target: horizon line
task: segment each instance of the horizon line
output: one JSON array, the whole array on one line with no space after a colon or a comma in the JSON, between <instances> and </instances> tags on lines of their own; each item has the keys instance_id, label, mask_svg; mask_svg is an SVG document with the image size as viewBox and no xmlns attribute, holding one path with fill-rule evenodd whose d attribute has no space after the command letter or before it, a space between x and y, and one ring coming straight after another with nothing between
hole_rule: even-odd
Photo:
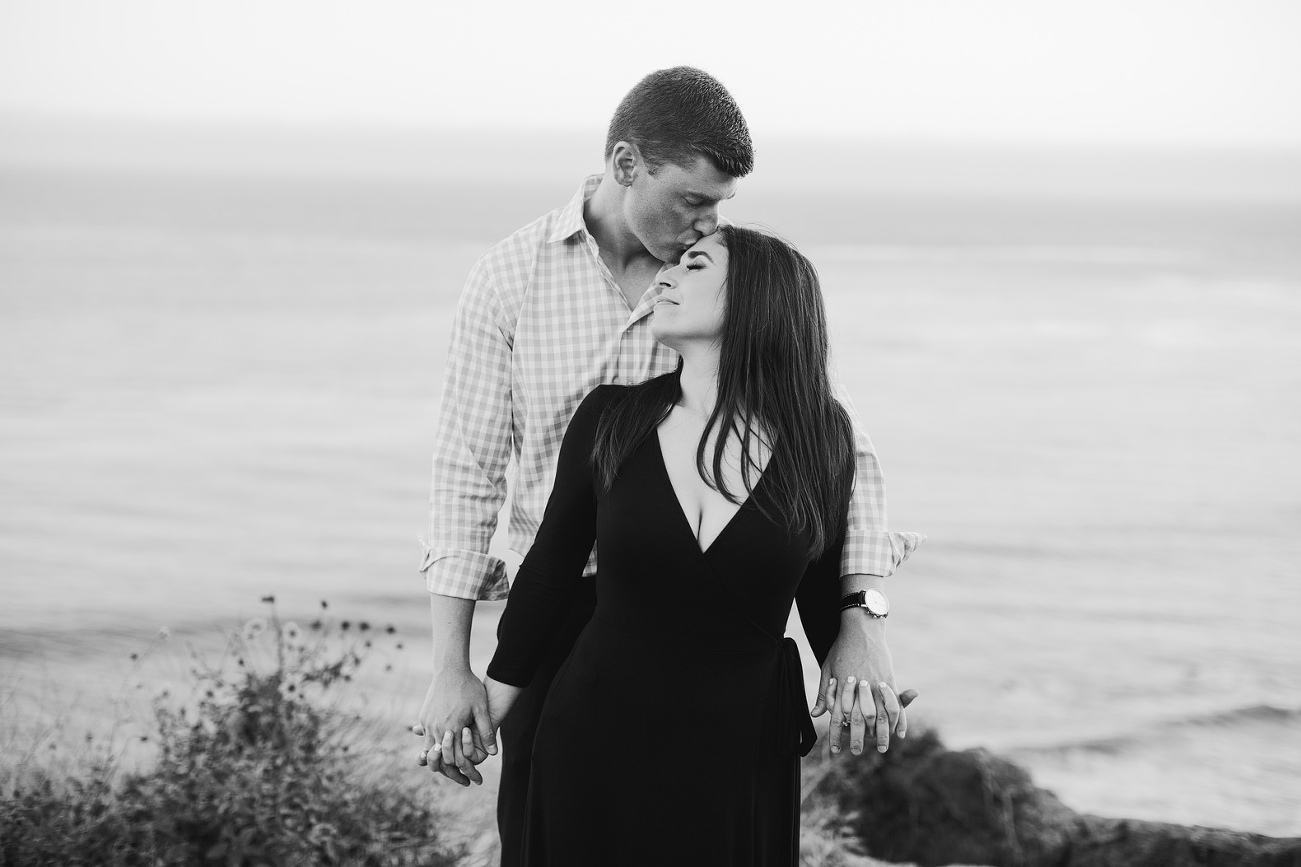
<instances>
[{"instance_id":1,"label":"horizon line","mask_svg":"<svg viewBox=\"0 0 1301 867\"><path fill-rule=\"evenodd\" d=\"M91 128L165 132L181 134L203 131L252 136L288 136L324 134L340 138L416 139L430 137L474 138L513 134L554 139L586 139L595 135L603 145L606 123L583 126L546 126L501 123L470 126L347 120L278 120L263 118L196 118L70 113L0 107L0 127ZM1222 155L1263 153L1301 157L1301 141L1183 141L1002 137L884 134L838 131L816 133L761 128L754 138L789 143L843 143L892 149L903 147L942 150L973 148L982 150L1144 154L1177 152L1191 154Z\"/></svg>"},{"instance_id":2,"label":"horizon line","mask_svg":"<svg viewBox=\"0 0 1301 867\"><path fill-rule=\"evenodd\" d=\"M550 129L505 131L491 128L371 127L72 118L0 111L0 166L13 170L68 170L436 181L499 177L510 183L541 183L571 186L576 178L603 170L604 131ZM758 136L756 172L744 181L750 188L863 191L917 195L1035 198L1301 202L1301 148L1140 146L908 139L806 134Z\"/></svg>"}]
</instances>

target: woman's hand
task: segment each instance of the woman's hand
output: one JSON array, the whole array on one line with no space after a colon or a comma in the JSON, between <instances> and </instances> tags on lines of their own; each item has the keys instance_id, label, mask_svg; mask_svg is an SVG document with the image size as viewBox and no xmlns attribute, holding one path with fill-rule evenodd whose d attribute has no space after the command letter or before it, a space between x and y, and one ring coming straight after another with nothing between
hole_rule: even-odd
<instances>
[{"instance_id":1,"label":"woman's hand","mask_svg":"<svg viewBox=\"0 0 1301 867\"><path fill-rule=\"evenodd\" d=\"M522 691L522 688L499 682L488 676L484 682L487 694L488 704L488 711L491 727L495 733Z\"/></svg>"},{"instance_id":2,"label":"woman's hand","mask_svg":"<svg viewBox=\"0 0 1301 867\"><path fill-rule=\"evenodd\" d=\"M902 738L906 736L907 724L904 709L919 695L915 689L898 693L895 686L892 658L884 636L884 621L870 616L860 609L852 608L842 613L840 630L822 669L817 700L810 715L817 717L829 711L831 715L828 737L830 753L840 753L843 729L849 728L851 753L861 755L866 735L874 740L879 752L886 752L892 731Z\"/></svg>"}]
</instances>

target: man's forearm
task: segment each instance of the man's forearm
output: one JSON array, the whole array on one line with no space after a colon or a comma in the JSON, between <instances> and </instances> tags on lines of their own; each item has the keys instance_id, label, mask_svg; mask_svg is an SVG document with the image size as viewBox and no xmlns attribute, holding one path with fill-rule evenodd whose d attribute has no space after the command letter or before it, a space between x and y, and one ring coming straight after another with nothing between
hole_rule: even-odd
<instances>
[{"instance_id":1,"label":"man's forearm","mask_svg":"<svg viewBox=\"0 0 1301 867\"><path fill-rule=\"evenodd\" d=\"M876 589L884 592L885 578L877 575L861 574L842 575L841 580L841 592L842 596L861 591Z\"/></svg>"},{"instance_id":2,"label":"man's forearm","mask_svg":"<svg viewBox=\"0 0 1301 867\"><path fill-rule=\"evenodd\" d=\"M429 593L432 630L432 659L435 672L456 668L469 670L469 655L470 635L476 600Z\"/></svg>"}]
</instances>

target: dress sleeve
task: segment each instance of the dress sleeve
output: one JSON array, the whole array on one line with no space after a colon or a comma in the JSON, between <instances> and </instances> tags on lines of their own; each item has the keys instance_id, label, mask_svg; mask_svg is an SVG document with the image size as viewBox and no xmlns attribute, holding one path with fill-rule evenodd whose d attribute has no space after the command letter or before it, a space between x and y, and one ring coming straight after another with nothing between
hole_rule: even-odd
<instances>
[{"instance_id":1,"label":"dress sleeve","mask_svg":"<svg viewBox=\"0 0 1301 867\"><path fill-rule=\"evenodd\" d=\"M595 539L597 498L591 458L597 424L611 387L601 385L582 401L567 429L561 447L554 485L534 542L519 569L501 619L498 647L488 668L488 675L501 682L517 686L528 686L541 660L544 647L563 618L579 584Z\"/></svg>"},{"instance_id":2,"label":"dress sleeve","mask_svg":"<svg viewBox=\"0 0 1301 867\"><path fill-rule=\"evenodd\" d=\"M802 625L819 665L823 665L839 633L840 623L839 603L841 586L842 564L850 530L848 518L841 522L837 535L819 556L810 562L796 590L796 603ZM852 475L856 470L854 466L845 467L846 476Z\"/></svg>"},{"instance_id":3,"label":"dress sleeve","mask_svg":"<svg viewBox=\"0 0 1301 867\"><path fill-rule=\"evenodd\" d=\"M817 558L810 563L797 589L796 604L805 633L819 666L823 665L839 632L840 624L839 604L840 594L840 573L845 537L843 533Z\"/></svg>"}]
</instances>

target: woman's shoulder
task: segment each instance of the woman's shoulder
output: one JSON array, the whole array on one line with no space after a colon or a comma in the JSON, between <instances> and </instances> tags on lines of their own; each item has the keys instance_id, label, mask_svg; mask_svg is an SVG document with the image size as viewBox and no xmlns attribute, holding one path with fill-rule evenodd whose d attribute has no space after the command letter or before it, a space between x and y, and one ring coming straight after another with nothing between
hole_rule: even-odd
<instances>
[{"instance_id":1,"label":"woman's shoulder","mask_svg":"<svg viewBox=\"0 0 1301 867\"><path fill-rule=\"evenodd\" d=\"M613 404L629 392L632 387L620 384L599 384L585 395L574 412L571 424L575 422L581 423L585 421L594 424L609 406Z\"/></svg>"},{"instance_id":2,"label":"woman's shoulder","mask_svg":"<svg viewBox=\"0 0 1301 867\"><path fill-rule=\"evenodd\" d=\"M635 384L617 384L609 383L597 385L585 398L582 404L590 404L594 406L604 407L637 394L648 391L654 391L669 385L671 380L676 379L677 371L673 371Z\"/></svg>"},{"instance_id":3,"label":"woman's shoulder","mask_svg":"<svg viewBox=\"0 0 1301 867\"><path fill-rule=\"evenodd\" d=\"M627 406L629 401L639 402L638 399L656 401L652 394L665 388L675 386L676 371L634 384L601 384L592 389L582 400L573 415L571 424L595 429L608 412L618 412L618 407Z\"/></svg>"},{"instance_id":4,"label":"woman's shoulder","mask_svg":"<svg viewBox=\"0 0 1301 867\"><path fill-rule=\"evenodd\" d=\"M626 393L631 386L621 384L600 384L590 391L580 404L580 410L584 408L602 408Z\"/></svg>"}]
</instances>

